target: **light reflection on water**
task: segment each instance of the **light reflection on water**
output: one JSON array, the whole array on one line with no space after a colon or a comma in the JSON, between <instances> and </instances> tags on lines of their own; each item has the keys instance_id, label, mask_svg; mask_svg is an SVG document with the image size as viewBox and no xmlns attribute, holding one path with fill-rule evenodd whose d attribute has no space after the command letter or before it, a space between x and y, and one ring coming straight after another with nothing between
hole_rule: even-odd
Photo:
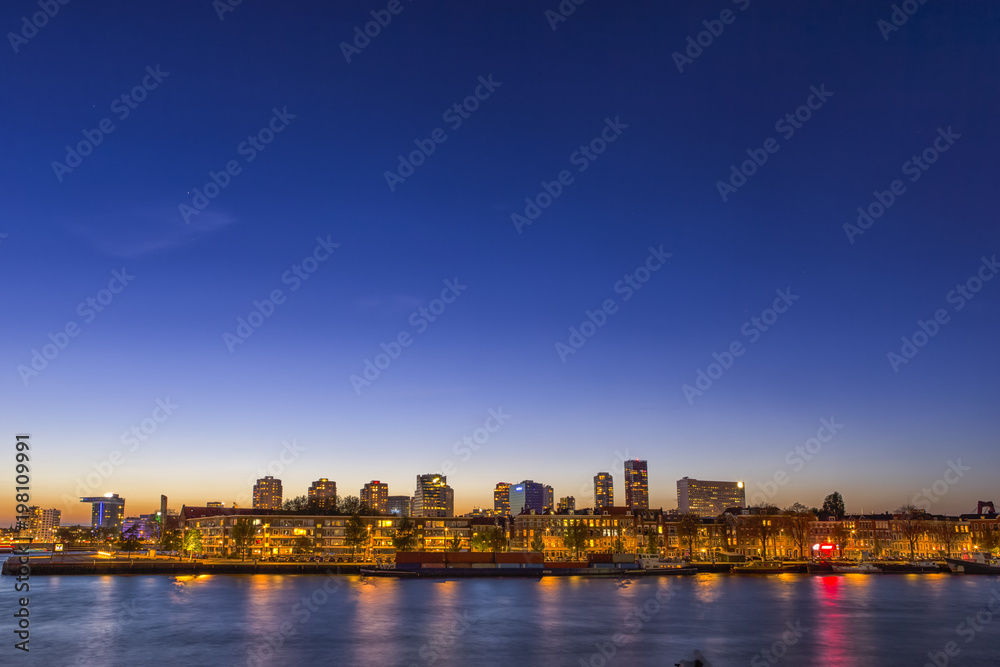
<instances>
[{"instance_id":1,"label":"light reflection on water","mask_svg":"<svg viewBox=\"0 0 1000 667\"><path fill-rule=\"evenodd\" d=\"M46 665L403 665L601 665L596 658L613 653L608 665L671 665L700 649L715 667L747 664L780 641L790 622L806 630L800 641L781 647L778 665L823 665L920 666L954 640L962 653L949 664L1000 665L1000 615L967 642L955 629L968 616L982 610L1000 582L996 577L933 575L881 575L811 576L787 574L768 576L653 577L628 580L569 578L506 580L408 581L315 576L87 577L38 577L31 580L31 653L18 663ZM14 608L13 586L0 586L0 609Z\"/></svg>"}]
</instances>

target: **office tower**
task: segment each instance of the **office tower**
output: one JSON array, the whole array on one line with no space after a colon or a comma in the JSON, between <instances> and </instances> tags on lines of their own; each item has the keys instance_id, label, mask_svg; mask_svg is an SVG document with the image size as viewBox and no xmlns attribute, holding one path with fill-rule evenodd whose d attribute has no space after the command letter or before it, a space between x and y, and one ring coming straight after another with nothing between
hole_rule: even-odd
<instances>
[{"instance_id":1,"label":"office tower","mask_svg":"<svg viewBox=\"0 0 1000 667\"><path fill-rule=\"evenodd\" d=\"M511 516L515 517L525 511L534 510L539 513L543 511L546 500L546 492L543 484L533 482L532 480L525 480L520 483L510 488L510 504Z\"/></svg>"},{"instance_id":2,"label":"office tower","mask_svg":"<svg viewBox=\"0 0 1000 667\"><path fill-rule=\"evenodd\" d=\"M411 512L411 500L409 496L401 495L387 496L386 507L387 513L400 516L410 516Z\"/></svg>"},{"instance_id":3,"label":"office tower","mask_svg":"<svg viewBox=\"0 0 1000 667\"><path fill-rule=\"evenodd\" d=\"M649 509L647 461L635 459L624 461L624 466L626 505L630 510L644 510Z\"/></svg>"},{"instance_id":4,"label":"office tower","mask_svg":"<svg viewBox=\"0 0 1000 667\"><path fill-rule=\"evenodd\" d=\"M389 484L374 480L364 485L360 492L359 497L362 502L368 505L373 514L380 514L387 511L388 485Z\"/></svg>"},{"instance_id":5,"label":"office tower","mask_svg":"<svg viewBox=\"0 0 1000 667\"><path fill-rule=\"evenodd\" d=\"M108 493L101 497L86 497L80 498L80 502L92 504L92 528L106 527L121 531L124 520L124 513L125 499L113 493Z\"/></svg>"},{"instance_id":6,"label":"office tower","mask_svg":"<svg viewBox=\"0 0 1000 667\"><path fill-rule=\"evenodd\" d=\"M454 491L452 487L446 485L445 490L445 516L450 517L455 516L454 509Z\"/></svg>"},{"instance_id":7,"label":"office tower","mask_svg":"<svg viewBox=\"0 0 1000 667\"><path fill-rule=\"evenodd\" d=\"M566 497L562 497L560 498L557 510L559 512L572 512L576 510L575 503L575 497L571 496Z\"/></svg>"},{"instance_id":8,"label":"office tower","mask_svg":"<svg viewBox=\"0 0 1000 667\"><path fill-rule=\"evenodd\" d=\"M416 488L412 503L412 517L438 517L447 516L449 495L446 480L446 476L437 474L417 475ZM453 495L451 499L453 504Z\"/></svg>"},{"instance_id":9,"label":"office tower","mask_svg":"<svg viewBox=\"0 0 1000 667\"><path fill-rule=\"evenodd\" d=\"M744 482L705 481L685 477L677 481L678 513L690 513L703 517L717 517L730 508L742 508L746 506Z\"/></svg>"},{"instance_id":10,"label":"office tower","mask_svg":"<svg viewBox=\"0 0 1000 667\"><path fill-rule=\"evenodd\" d=\"M336 483L325 478L321 478L313 482L308 491L308 500L311 506L315 507L317 511L326 511L336 509Z\"/></svg>"},{"instance_id":11,"label":"office tower","mask_svg":"<svg viewBox=\"0 0 1000 667\"><path fill-rule=\"evenodd\" d=\"M53 542L55 538L54 534L60 525L61 510L57 509L42 509L36 506L28 507L28 512L29 518L27 524L27 529L32 540L38 542Z\"/></svg>"},{"instance_id":12,"label":"office tower","mask_svg":"<svg viewBox=\"0 0 1000 667\"><path fill-rule=\"evenodd\" d=\"M280 510L282 507L282 487L281 480L276 479L272 476L267 476L258 480L253 489L253 509L259 509Z\"/></svg>"},{"instance_id":13,"label":"office tower","mask_svg":"<svg viewBox=\"0 0 1000 667\"><path fill-rule=\"evenodd\" d=\"M494 511L499 516L510 516L510 483L501 482L496 484L494 492Z\"/></svg>"},{"instance_id":14,"label":"office tower","mask_svg":"<svg viewBox=\"0 0 1000 667\"><path fill-rule=\"evenodd\" d=\"M614 506L613 479L611 473L607 472L599 472L594 478L594 495L595 499L594 504L595 509L600 509Z\"/></svg>"},{"instance_id":15,"label":"office tower","mask_svg":"<svg viewBox=\"0 0 1000 667\"><path fill-rule=\"evenodd\" d=\"M545 496L544 505L544 510L550 511L554 510L555 505L554 502L554 492L553 487L548 485L544 485L544 492Z\"/></svg>"},{"instance_id":16,"label":"office tower","mask_svg":"<svg viewBox=\"0 0 1000 667\"><path fill-rule=\"evenodd\" d=\"M166 495L161 494L160 499L160 515L165 517L167 515L167 511L168 499Z\"/></svg>"}]
</instances>

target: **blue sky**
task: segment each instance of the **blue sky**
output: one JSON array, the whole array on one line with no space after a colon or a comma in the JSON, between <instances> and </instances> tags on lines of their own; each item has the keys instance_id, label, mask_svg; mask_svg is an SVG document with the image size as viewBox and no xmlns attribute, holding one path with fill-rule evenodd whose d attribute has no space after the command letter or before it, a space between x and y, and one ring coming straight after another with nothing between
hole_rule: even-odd
<instances>
[{"instance_id":1,"label":"blue sky","mask_svg":"<svg viewBox=\"0 0 1000 667\"><path fill-rule=\"evenodd\" d=\"M119 492L131 514L152 510L162 492L176 505L244 499L258 470L279 467L287 495L300 495L319 476L336 480L342 496L374 478L389 482L391 494L412 494L416 475L449 467L459 511L491 503L494 483L534 478L588 506L591 477L625 456L648 459L652 506L674 507L678 478L743 479L752 492L783 470L788 478L768 500L819 505L827 492L842 491L850 511L895 509L940 479L952 461L972 468L932 504L933 511L962 513L995 496L1000 281L987 281L959 310L952 289L988 274L1000 246L995 219L997 9L984 2L923 6L886 39L877 22L891 19L891 5L825 2L795 9L744 1L625 7L586 2L553 28L545 14L556 2L435 7L406 2L359 52L342 48L385 4L275 6L247 0L220 19L211 3L65 5L34 36L4 54L5 115L0 269L8 324L0 358L3 432L33 434L33 497L73 521L87 521L86 507L71 504L81 480L89 493ZM844 426L801 468L785 458L816 435L823 418ZM904 365L889 360L940 308L948 317ZM238 345L223 339L277 290L280 304ZM22 371L68 323L80 329L36 374ZM510 416L473 451L454 447L500 409ZM557 351L610 299L603 323L572 354ZM88 136L101 139L70 173L53 165ZM862 234L844 230L879 198L886 202L893 201ZM701 32L719 28L707 46L678 72L677 58ZM422 145L421 164L390 189L385 176ZM0 22L11 32L38 6L22 1L6 8ZM183 215L214 175L225 184L197 215ZM527 226L512 221L546 190L556 195ZM915 180L904 164L929 149L935 159ZM409 342L389 364L375 356L401 336ZM709 366L735 343L744 350L724 369ZM116 270L134 276L118 293L106 292ZM359 385L367 361L385 366L371 384ZM778 290L795 296L784 313L771 312ZM647 275L650 247L671 257ZM698 371L718 376L696 396ZM464 287L438 304L447 280ZM789 136L788 113L807 118ZM136 445L121 436L134 427L145 437ZM932 147L942 132L953 137L942 152ZM642 284L626 300L625 277ZM740 184L722 199L719 181ZM615 140L598 140L611 123Z\"/></svg>"}]
</instances>

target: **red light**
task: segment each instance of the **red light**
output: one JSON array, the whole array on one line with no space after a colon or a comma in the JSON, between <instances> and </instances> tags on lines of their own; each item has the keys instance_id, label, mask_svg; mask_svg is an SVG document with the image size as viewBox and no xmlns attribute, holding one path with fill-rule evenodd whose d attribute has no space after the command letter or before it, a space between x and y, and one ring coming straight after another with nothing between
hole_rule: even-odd
<instances>
[{"instance_id":1,"label":"red light","mask_svg":"<svg viewBox=\"0 0 1000 667\"><path fill-rule=\"evenodd\" d=\"M824 544L820 545L820 550L821 550L827 551L835 549L835 545L829 544Z\"/></svg>"}]
</instances>

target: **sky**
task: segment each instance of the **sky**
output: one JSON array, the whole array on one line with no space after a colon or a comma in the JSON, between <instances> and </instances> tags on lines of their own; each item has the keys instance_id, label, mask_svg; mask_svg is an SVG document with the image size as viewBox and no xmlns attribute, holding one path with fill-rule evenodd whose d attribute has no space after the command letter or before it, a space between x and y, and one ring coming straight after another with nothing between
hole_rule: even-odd
<instances>
[{"instance_id":1,"label":"sky","mask_svg":"<svg viewBox=\"0 0 1000 667\"><path fill-rule=\"evenodd\" d=\"M446 472L459 512L491 505L494 484L534 479L589 507L594 473L613 471L617 504L624 504L622 459L647 459L651 507L675 508L677 479L744 480L751 500L817 506L833 491L842 492L849 512L886 511L910 502L936 513L974 512L977 501L996 499L1000 294L996 192L999 9L989 2L925 3L909 16L882 2L818 2L796 7L746 0L687 3L389 3L138 2L68 3L53 16L32 19L38 4L16 0L0 12L4 45L0 269L5 326L0 354L0 436L7 441L0 485L15 486L15 434L31 434L30 503L62 509L64 524L90 521L80 496L119 492L130 515L154 511L165 493L172 508L218 501L249 506L252 481L264 473L282 478L287 499L324 476L353 496L367 480L388 481L390 494L412 495L417 474ZM13 505L5 504L0 522L13 522Z\"/></svg>"}]
</instances>

